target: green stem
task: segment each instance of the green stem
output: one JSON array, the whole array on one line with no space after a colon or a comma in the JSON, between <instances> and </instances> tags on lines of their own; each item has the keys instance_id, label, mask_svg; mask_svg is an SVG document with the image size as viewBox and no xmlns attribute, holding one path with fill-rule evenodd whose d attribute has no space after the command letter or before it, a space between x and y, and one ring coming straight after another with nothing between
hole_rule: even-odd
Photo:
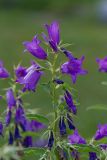
<instances>
[{"instance_id":1,"label":"green stem","mask_svg":"<svg viewBox=\"0 0 107 160\"><path fill-rule=\"evenodd\" d=\"M55 94L56 90L55 92L56 88L55 90L55 84L53 82L54 78L55 80L56 74L56 61L58 56L56 53L54 56L52 67L52 100L54 112L54 119L56 122L57 116L56 103L56 92ZM57 125L55 122L54 127L54 131L55 139L56 141L56 139L57 134L56 136L57 131L56 133L57 129ZM56 142L55 141L55 143L56 143Z\"/></svg>"}]
</instances>

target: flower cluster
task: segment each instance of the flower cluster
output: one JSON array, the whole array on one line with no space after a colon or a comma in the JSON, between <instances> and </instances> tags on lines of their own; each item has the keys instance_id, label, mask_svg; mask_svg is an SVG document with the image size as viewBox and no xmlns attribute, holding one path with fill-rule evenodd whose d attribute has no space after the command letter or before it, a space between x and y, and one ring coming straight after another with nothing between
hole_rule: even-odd
<instances>
[{"instance_id":1,"label":"flower cluster","mask_svg":"<svg viewBox=\"0 0 107 160\"><path fill-rule=\"evenodd\" d=\"M77 114L77 104L73 94L72 89L62 78L65 74L70 76L73 84L75 84L78 76L81 75L85 75L89 72L83 68L83 63L85 58L83 55L79 58L75 57L71 52L64 48L64 44L61 44L59 23L55 21L49 25L45 23L45 28L48 34L42 33L43 41L40 41L39 35L35 35L31 41L27 41L23 42L25 48L24 52L31 54L33 59L29 67L25 67L21 65L16 66L14 69L15 76L14 81L15 86L23 86L18 90L12 86L6 90L6 96L5 94L7 105L5 117L4 122L0 121L0 136L4 137L8 134L8 145L22 147L24 152L24 148L33 149L40 146L46 150L42 156L41 160L50 159L51 156L56 157L56 159L62 159L67 160L72 158L78 160L81 158L81 154L79 148L83 149L83 155L85 150L88 154L88 160L100 160L102 155L107 151L107 143L102 143L97 145L93 144L105 137L107 137L107 124L99 125L97 130L91 141L87 141L80 135L78 130L74 122L74 118ZM38 86L43 75L46 76L45 71L48 71L50 75L49 79L47 81L44 85L46 88L48 85L48 92L52 102L53 108L53 112L54 116L53 120L49 122L49 119L45 116L40 115L33 113L29 113L25 107L22 98L26 92L30 93L31 91L35 92ZM96 62L98 63L100 72L107 72L107 56L103 59L96 58ZM5 79L10 77L9 72L5 69L2 61L0 61L0 79ZM58 57L63 56L68 60L57 67ZM38 137L34 138L37 132L40 134L41 132L45 132L42 134L47 136L43 139L38 139ZM42 46L43 42L48 48L48 53ZM4 98L0 95L0 99ZM48 124L44 123L48 120ZM60 91L60 96L57 96ZM60 87L60 89L57 94L57 92ZM0 159L4 159L2 156ZM38 60L38 63L35 61Z\"/></svg>"}]
</instances>

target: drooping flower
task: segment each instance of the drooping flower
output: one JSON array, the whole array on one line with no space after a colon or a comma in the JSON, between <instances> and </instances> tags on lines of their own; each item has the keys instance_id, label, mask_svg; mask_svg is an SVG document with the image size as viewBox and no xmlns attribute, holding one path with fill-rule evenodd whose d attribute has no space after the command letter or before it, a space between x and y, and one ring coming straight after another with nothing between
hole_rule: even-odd
<instances>
[{"instance_id":1,"label":"drooping flower","mask_svg":"<svg viewBox=\"0 0 107 160\"><path fill-rule=\"evenodd\" d=\"M97 154L94 152L89 152L89 160L100 160L97 158Z\"/></svg>"},{"instance_id":2,"label":"drooping flower","mask_svg":"<svg viewBox=\"0 0 107 160\"><path fill-rule=\"evenodd\" d=\"M7 78L9 77L9 75L8 71L4 68L3 63L4 62L0 61L0 79Z\"/></svg>"},{"instance_id":3,"label":"drooping flower","mask_svg":"<svg viewBox=\"0 0 107 160\"><path fill-rule=\"evenodd\" d=\"M13 108L16 104L16 102L13 91L11 88L7 90L6 95L7 104L10 110L12 109L12 106Z\"/></svg>"},{"instance_id":4,"label":"drooping flower","mask_svg":"<svg viewBox=\"0 0 107 160\"><path fill-rule=\"evenodd\" d=\"M73 83L75 83L78 75L83 75L87 74L87 71L82 68L82 64L84 59L84 57L83 55L80 59L74 58L76 59L69 59L69 61L64 63L64 65L63 63L61 67L61 71L63 74L67 74L70 75Z\"/></svg>"},{"instance_id":5,"label":"drooping flower","mask_svg":"<svg viewBox=\"0 0 107 160\"><path fill-rule=\"evenodd\" d=\"M105 125L100 125L98 126L98 130L97 130L95 135L94 138L95 140L99 140L105 137L107 137L107 124L103 124Z\"/></svg>"},{"instance_id":6,"label":"drooping flower","mask_svg":"<svg viewBox=\"0 0 107 160\"><path fill-rule=\"evenodd\" d=\"M69 129L74 130L75 130L75 125L74 127L73 121L70 115L68 113L67 116L67 120L69 128Z\"/></svg>"},{"instance_id":7,"label":"drooping flower","mask_svg":"<svg viewBox=\"0 0 107 160\"><path fill-rule=\"evenodd\" d=\"M47 54L44 50L40 45L41 41L37 39L39 38L36 36L38 35L34 36L33 40L31 42L27 42L29 41L23 43L24 47L25 45L26 50L30 52L31 54L37 58L42 59L43 60L47 58Z\"/></svg>"},{"instance_id":8,"label":"drooping flower","mask_svg":"<svg viewBox=\"0 0 107 160\"><path fill-rule=\"evenodd\" d=\"M20 139L21 137L20 132L18 126L18 125L15 126L14 137L15 141L16 139Z\"/></svg>"},{"instance_id":9,"label":"drooping flower","mask_svg":"<svg viewBox=\"0 0 107 160\"><path fill-rule=\"evenodd\" d=\"M0 135L3 136L3 125L1 121L0 124Z\"/></svg>"},{"instance_id":10,"label":"drooping flower","mask_svg":"<svg viewBox=\"0 0 107 160\"><path fill-rule=\"evenodd\" d=\"M33 142L32 141L32 137L30 136L26 136L28 137L25 137L23 142L23 146L27 148L30 147L32 147Z\"/></svg>"},{"instance_id":11,"label":"drooping flower","mask_svg":"<svg viewBox=\"0 0 107 160\"><path fill-rule=\"evenodd\" d=\"M48 148L51 150L52 147L54 142L54 136L52 130L49 135L48 144Z\"/></svg>"},{"instance_id":12,"label":"drooping flower","mask_svg":"<svg viewBox=\"0 0 107 160\"><path fill-rule=\"evenodd\" d=\"M81 136L79 134L77 130L75 130L73 134L69 136L68 137L69 143L74 144L86 144L86 140Z\"/></svg>"},{"instance_id":13,"label":"drooping flower","mask_svg":"<svg viewBox=\"0 0 107 160\"><path fill-rule=\"evenodd\" d=\"M60 135L62 135L62 136L66 134L66 127L64 119L64 117L60 117L59 123Z\"/></svg>"},{"instance_id":14,"label":"drooping flower","mask_svg":"<svg viewBox=\"0 0 107 160\"><path fill-rule=\"evenodd\" d=\"M9 135L8 142L9 145L12 145L14 141L13 135L11 131L9 131Z\"/></svg>"},{"instance_id":15,"label":"drooping flower","mask_svg":"<svg viewBox=\"0 0 107 160\"><path fill-rule=\"evenodd\" d=\"M26 71L27 73L23 78L19 79L18 80L19 83L23 85L24 85L23 91L27 91L25 90L31 91L35 91L35 89L41 76L43 73L43 72L39 70L41 69L39 65L35 63L33 63Z\"/></svg>"},{"instance_id":16,"label":"drooping flower","mask_svg":"<svg viewBox=\"0 0 107 160\"><path fill-rule=\"evenodd\" d=\"M98 63L99 67L99 71L102 72L107 72L107 55L105 58L101 59L97 58L96 61Z\"/></svg>"},{"instance_id":17,"label":"drooping flower","mask_svg":"<svg viewBox=\"0 0 107 160\"><path fill-rule=\"evenodd\" d=\"M60 32L59 25L56 21L50 24L51 25L46 24L45 27L48 33L48 38L43 32L43 35L42 35L44 39L48 44L49 42L50 47L55 51L53 52L57 52L58 50L58 46L60 42Z\"/></svg>"},{"instance_id":18,"label":"drooping flower","mask_svg":"<svg viewBox=\"0 0 107 160\"><path fill-rule=\"evenodd\" d=\"M77 109L73 102L72 96L70 92L66 90L64 97L66 102L68 106L68 110L74 114L78 113L77 112Z\"/></svg>"},{"instance_id":19,"label":"drooping flower","mask_svg":"<svg viewBox=\"0 0 107 160\"><path fill-rule=\"evenodd\" d=\"M5 121L7 127L10 123L11 121L12 114L11 110L8 110L6 116Z\"/></svg>"}]
</instances>

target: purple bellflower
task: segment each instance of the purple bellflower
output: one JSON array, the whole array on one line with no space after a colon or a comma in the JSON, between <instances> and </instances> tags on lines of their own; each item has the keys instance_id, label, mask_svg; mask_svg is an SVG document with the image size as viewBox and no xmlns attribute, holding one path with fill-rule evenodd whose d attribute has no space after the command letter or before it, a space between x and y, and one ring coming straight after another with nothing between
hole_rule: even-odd
<instances>
[{"instance_id":1,"label":"purple bellflower","mask_svg":"<svg viewBox=\"0 0 107 160\"><path fill-rule=\"evenodd\" d=\"M46 24L45 27L48 33L48 37L43 33L42 35L44 39L48 44L49 42L50 47L55 51L53 52L57 52L58 50L58 46L60 42L60 32L59 25L56 21L50 24L51 25Z\"/></svg>"},{"instance_id":2,"label":"purple bellflower","mask_svg":"<svg viewBox=\"0 0 107 160\"><path fill-rule=\"evenodd\" d=\"M70 130L75 130L75 125L74 127L73 120L72 121L71 117L67 112L67 119L68 125Z\"/></svg>"},{"instance_id":3,"label":"purple bellflower","mask_svg":"<svg viewBox=\"0 0 107 160\"><path fill-rule=\"evenodd\" d=\"M98 160L97 156L95 152L89 152L89 160Z\"/></svg>"},{"instance_id":4,"label":"purple bellflower","mask_svg":"<svg viewBox=\"0 0 107 160\"><path fill-rule=\"evenodd\" d=\"M8 110L6 116L5 120L6 126L10 126L9 125L11 121L12 114L11 110Z\"/></svg>"},{"instance_id":5,"label":"purple bellflower","mask_svg":"<svg viewBox=\"0 0 107 160\"><path fill-rule=\"evenodd\" d=\"M96 61L98 63L99 67L99 71L102 72L107 72L107 55L105 58L101 59L97 58Z\"/></svg>"},{"instance_id":6,"label":"purple bellflower","mask_svg":"<svg viewBox=\"0 0 107 160\"><path fill-rule=\"evenodd\" d=\"M80 136L77 130L76 130L73 132L75 133L69 136L68 137L69 143L74 144L86 144L86 142L84 138Z\"/></svg>"},{"instance_id":7,"label":"purple bellflower","mask_svg":"<svg viewBox=\"0 0 107 160\"><path fill-rule=\"evenodd\" d=\"M23 44L25 47L27 51L28 51L34 56L39 59L43 60L47 58L47 54L44 50L40 45L41 41L39 39L38 41L37 35L36 35L31 42L27 42L29 41L23 43Z\"/></svg>"},{"instance_id":8,"label":"purple bellflower","mask_svg":"<svg viewBox=\"0 0 107 160\"><path fill-rule=\"evenodd\" d=\"M98 126L98 130L97 130L95 135L94 138L95 140L99 140L105 137L107 137L107 124L103 124L105 125L100 125Z\"/></svg>"},{"instance_id":9,"label":"purple bellflower","mask_svg":"<svg viewBox=\"0 0 107 160\"><path fill-rule=\"evenodd\" d=\"M17 124L15 127L14 136L15 141L16 140L21 138L20 132Z\"/></svg>"},{"instance_id":10,"label":"purple bellflower","mask_svg":"<svg viewBox=\"0 0 107 160\"><path fill-rule=\"evenodd\" d=\"M54 142L54 136L52 130L49 135L48 144L48 148L51 150L52 147Z\"/></svg>"},{"instance_id":11,"label":"purple bellflower","mask_svg":"<svg viewBox=\"0 0 107 160\"><path fill-rule=\"evenodd\" d=\"M15 73L17 78L16 83L18 80L19 79L20 79L24 77L27 73L26 72L26 68L22 66L18 65L16 69L15 67Z\"/></svg>"},{"instance_id":12,"label":"purple bellflower","mask_svg":"<svg viewBox=\"0 0 107 160\"><path fill-rule=\"evenodd\" d=\"M30 147L32 147L33 142L32 141L32 137L30 136L26 136L28 137L25 137L23 142L23 146L27 148Z\"/></svg>"},{"instance_id":13,"label":"purple bellflower","mask_svg":"<svg viewBox=\"0 0 107 160\"><path fill-rule=\"evenodd\" d=\"M11 110L15 105L16 107L16 102L13 91L11 88L7 90L6 95L7 102L8 108Z\"/></svg>"},{"instance_id":14,"label":"purple bellflower","mask_svg":"<svg viewBox=\"0 0 107 160\"><path fill-rule=\"evenodd\" d=\"M3 125L1 121L0 124L0 135L3 136Z\"/></svg>"},{"instance_id":15,"label":"purple bellflower","mask_svg":"<svg viewBox=\"0 0 107 160\"><path fill-rule=\"evenodd\" d=\"M75 83L78 75L83 75L87 74L87 71L82 68L82 64L84 60L84 56L83 55L80 59L74 58L76 59L69 59L69 61L64 63L64 65L63 63L61 67L61 71L63 74L67 74L70 75L73 83Z\"/></svg>"},{"instance_id":16,"label":"purple bellflower","mask_svg":"<svg viewBox=\"0 0 107 160\"><path fill-rule=\"evenodd\" d=\"M14 141L13 135L11 131L9 131L9 135L8 142L9 145L12 145Z\"/></svg>"},{"instance_id":17,"label":"purple bellflower","mask_svg":"<svg viewBox=\"0 0 107 160\"><path fill-rule=\"evenodd\" d=\"M64 117L60 117L59 123L60 135L62 136L66 134L66 127L64 119Z\"/></svg>"},{"instance_id":18,"label":"purple bellflower","mask_svg":"<svg viewBox=\"0 0 107 160\"><path fill-rule=\"evenodd\" d=\"M4 62L0 61L0 79L7 78L9 77L9 73L8 72L3 66L3 63Z\"/></svg>"},{"instance_id":19,"label":"purple bellflower","mask_svg":"<svg viewBox=\"0 0 107 160\"><path fill-rule=\"evenodd\" d=\"M35 89L41 76L43 73L43 72L39 70L41 69L39 65L35 63L33 63L26 71L27 73L24 77L20 79L20 77L17 81L21 84L24 85L23 91L27 91L25 90L31 91L35 91Z\"/></svg>"},{"instance_id":20,"label":"purple bellflower","mask_svg":"<svg viewBox=\"0 0 107 160\"><path fill-rule=\"evenodd\" d=\"M68 110L74 114L78 113L77 112L77 109L73 102L72 96L70 92L66 90L64 97L66 102L68 106Z\"/></svg>"}]
</instances>

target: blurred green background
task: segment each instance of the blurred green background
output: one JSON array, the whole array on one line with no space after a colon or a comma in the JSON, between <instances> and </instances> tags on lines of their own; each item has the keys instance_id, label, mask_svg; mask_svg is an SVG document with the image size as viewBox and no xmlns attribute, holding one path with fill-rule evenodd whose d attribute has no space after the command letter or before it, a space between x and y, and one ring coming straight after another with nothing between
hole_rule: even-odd
<instances>
[{"instance_id":1,"label":"blurred green background","mask_svg":"<svg viewBox=\"0 0 107 160\"><path fill-rule=\"evenodd\" d=\"M89 71L88 75L78 77L76 85L71 84L70 77L67 77L69 84L78 90L78 94L80 105L78 108L78 116L75 121L76 125L81 133L85 137L90 137L94 134L98 124L101 123L107 123L107 111L97 110L93 110L87 111L86 108L92 105L101 104L107 105L107 86L102 85L101 82L107 80L107 75L103 73L99 73L97 65L95 61L96 57L103 58L107 53L107 0L102 1L86 0L48 0L0 0L0 59L4 61L6 67L13 74L13 65L17 65L20 61L21 63L28 66L31 59L36 59L29 54L23 54L24 46L23 48L22 42L26 40L31 40L36 33L40 34L43 30L43 24L53 22L51 21L56 20L60 23L61 33L61 38L64 43L70 43L74 44L67 49L71 50L76 57L80 57L81 55L85 55L86 59L84 63L84 67ZM32 93L25 96L25 101L32 104L28 107L40 108L40 112L47 114L51 112L52 108L51 101L48 94L39 87L36 93ZM0 80L0 89L2 93L3 87L9 87L9 80ZM1 101L0 108L1 111L6 108L5 103Z\"/></svg>"}]
</instances>

